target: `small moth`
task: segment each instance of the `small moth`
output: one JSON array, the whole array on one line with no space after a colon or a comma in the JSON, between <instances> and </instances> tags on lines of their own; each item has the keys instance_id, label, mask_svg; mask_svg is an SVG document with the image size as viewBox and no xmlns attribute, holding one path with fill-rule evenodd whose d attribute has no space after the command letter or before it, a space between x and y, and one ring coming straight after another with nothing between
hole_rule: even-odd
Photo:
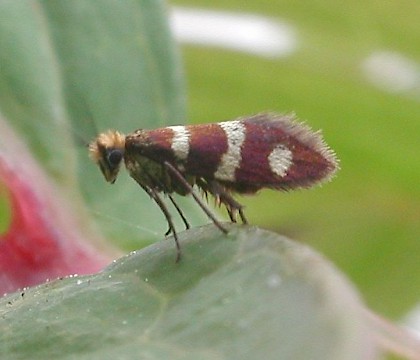
<instances>
[{"instance_id":1,"label":"small moth","mask_svg":"<svg viewBox=\"0 0 420 360\"><path fill-rule=\"evenodd\" d=\"M114 184L123 161L130 175L149 195L158 205L166 218L169 227L166 234L173 233L176 245L178 262L182 253L171 215L162 198L161 192L167 195L182 219L188 230L189 224L171 194L191 195L207 215L222 232L227 233L227 229L219 222L202 199L193 189L195 185L206 195L211 194L219 205L223 204L226 208L231 221L236 222L238 215L243 223L247 223L243 210L243 206L233 198L232 193L253 194L264 188L287 190L298 188L307 188L330 179L338 168L338 162L334 153L325 143L320 132L313 132L307 125L297 122L294 117L269 113L263 113L220 123L184 126L170 126L153 130L139 129L126 136L117 131L110 130L101 134L89 144L90 157L97 163L106 181Z\"/></svg>"}]
</instances>

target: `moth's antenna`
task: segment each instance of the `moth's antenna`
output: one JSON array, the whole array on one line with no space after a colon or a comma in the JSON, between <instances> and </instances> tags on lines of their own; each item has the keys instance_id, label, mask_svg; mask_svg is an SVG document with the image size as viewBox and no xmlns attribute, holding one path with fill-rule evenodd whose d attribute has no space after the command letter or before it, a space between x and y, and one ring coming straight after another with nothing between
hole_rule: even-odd
<instances>
[{"instance_id":1,"label":"moth's antenna","mask_svg":"<svg viewBox=\"0 0 420 360\"><path fill-rule=\"evenodd\" d=\"M94 120L95 117L94 116L90 106L88 104L84 98L83 101L84 108L86 115L86 119L89 124L94 131L94 134L97 135L99 134L99 131L95 121Z\"/></svg>"},{"instance_id":2,"label":"moth's antenna","mask_svg":"<svg viewBox=\"0 0 420 360\"><path fill-rule=\"evenodd\" d=\"M73 129L72 132L75 139L75 141L76 145L85 147L86 148L90 147L89 146L89 142L77 132Z\"/></svg>"},{"instance_id":3,"label":"moth's antenna","mask_svg":"<svg viewBox=\"0 0 420 360\"><path fill-rule=\"evenodd\" d=\"M88 123L90 129L93 129L94 134L88 134L88 139L84 136L73 126L72 131L76 144L80 146L80 145L84 147L88 147L90 142L90 138L99 134L97 126L94 120L93 112L92 112L90 107L87 102L85 97L80 97L82 98L78 101L79 109L80 109L79 114L82 114L86 116L82 116L76 117L76 121L73 123L77 124L81 125L76 127L85 129L85 126L80 126Z\"/></svg>"},{"instance_id":4,"label":"moth's antenna","mask_svg":"<svg viewBox=\"0 0 420 360\"><path fill-rule=\"evenodd\" d=\"M98 217L103 218L110 221L121 224L129 228L131 228L147 232L155 236L160 236L160 233L157 232L145 227L138 225L132 223L124 220L121 218L116 217L108 215L104 212L92 209L89 209L90 212Z\"/></svg>"}]
</instances>

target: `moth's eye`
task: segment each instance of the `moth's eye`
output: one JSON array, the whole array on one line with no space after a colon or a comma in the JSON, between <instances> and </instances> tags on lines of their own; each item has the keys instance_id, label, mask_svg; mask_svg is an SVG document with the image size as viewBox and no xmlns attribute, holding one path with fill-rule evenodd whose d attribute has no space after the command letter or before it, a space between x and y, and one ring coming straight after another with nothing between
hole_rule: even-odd
<instances>
[{"instance_id":1,"label":"moth's eye","mask_svg":"<svg viewBox=\"0 0 420 360\"><path fill-rule=\"evenodd\" d=\"M121 161L123 157L123 154L121 150L119 149L113 149L109 151L107 155L108 163L113 166L118 166Z\"/></svg>"}]
</instances>

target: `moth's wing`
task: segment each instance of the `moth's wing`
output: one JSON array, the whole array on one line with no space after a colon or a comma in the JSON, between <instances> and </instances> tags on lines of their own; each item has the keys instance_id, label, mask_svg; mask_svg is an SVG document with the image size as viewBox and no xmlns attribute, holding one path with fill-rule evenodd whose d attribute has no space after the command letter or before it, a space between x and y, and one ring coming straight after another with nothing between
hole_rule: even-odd
<instances>
[{"instance_id":1,"label":"moth's wing","mask_svg":"<svg viewBox=\"0 0 420 360\"><path fill-rule=\"evenodd\" d=\"M337 161L335 155L324 142L320 132L315 132L305 124L297 122L293 116L288 116L272 114L260 114L244 120L246 131L246 140L241 150L242 157L240 166L236 171L236 182L253 184L256 186L287 190L296 188L309 187L317 183L328 180L337 169Z\"/></svg>"},{"instance_id":2,"label":"moth's wing","mask_svg":"<svg viewBox=\"0 0 420 360\"><path fill-rule=\"evenodd\" d=\"M165 161L174 161L175 157L172 148L173 131L169 128L162 128L154 130L144 130L140 129L126 136L125 145L126 156L134 158L145 157L158 163L162 163Z\"/></svg>"},{"instance_id":3,"label":"moth's wing","mask_svg":"<svg viewBox=\"0 0 420 360\"><path fill-rule=\"evenodd\" d=\"M320 133L312 131L307 125L297 122L293 117L268 113L264 113L231 121L214 124L193 126L190 130L190 147L186 167L188 171L198 176L219 181L229 189L239 192L251 193L265 187L286 190L301 187L309 187L332 176L337 167L337 161L334 154L324 142Z\"/></svg>"},{"instance_id":4,"label":"moth's wing","mask_svg":"<svg viewBox=\"0 0 420 360\"><path fill-rule=\"evenodd\" d=\"M306 125L298 122L291 116L266 113L219 123L170 127L147 131L140 131L140 136L127 136L127 142L130 152L137 152L157 162L169 161L186 176L195 176L209 181L215 180L223 184L226 188L239 192L251 193L265 187L286 190L301 187L308 187L330 178L338 167L334 153L328 148L319 132L314 132Z\"/></svg>"}]
</instances>

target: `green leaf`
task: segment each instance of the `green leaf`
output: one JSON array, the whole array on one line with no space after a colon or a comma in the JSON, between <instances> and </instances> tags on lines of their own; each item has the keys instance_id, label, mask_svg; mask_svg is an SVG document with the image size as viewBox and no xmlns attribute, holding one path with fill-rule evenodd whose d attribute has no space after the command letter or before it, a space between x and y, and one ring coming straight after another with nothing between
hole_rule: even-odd
<instances>
[{"instance_id":1,"label":"green leaf","mask_svg":"<svg viewBox=\"0 0 420 360\"><path fill-rule=\"evenodd\" d=\"M96 136L98 132L110 128L129 133L138 128L157 128L165 125L185 122L185 94L179 58L168 25L164 1L129 0L122 2L110 0L92 1L77 0L71 1L44 0L40 1L4 1L0 3L0 110L25 138L32 152L58 181L74 194L80 183L81 190L93 213L98 218L100 229L110 237L122 240L157 239L166 229L166 224L159 210L133 181L122 173L115 186L107 185L98 169L88 158L86 148L81 146L77 149L72 142L74 137L86 143ZM188 204L185 212L194 220L196 211L188 211Z\"/></svg>"},{"instance_id":2,"label":"green leaf","mask_svg":"<svg viewBox=\"0 0 420 360\"><path fill-rule=\"evenodd\" d=\"M180 233L183 255L181 262L175 263L175 247L172 239L165 240L122 258L97 275L62 279L0 299L0 354L3 359L20 358L42 359L47 357L89 359L117 358L122 359L325 359L367 359L374 355L358 296L342 275L321 257L308 248L273 233L250 227L232 226L229 235L225 236L212 225Z\"/></svg>"}]
</instances>

